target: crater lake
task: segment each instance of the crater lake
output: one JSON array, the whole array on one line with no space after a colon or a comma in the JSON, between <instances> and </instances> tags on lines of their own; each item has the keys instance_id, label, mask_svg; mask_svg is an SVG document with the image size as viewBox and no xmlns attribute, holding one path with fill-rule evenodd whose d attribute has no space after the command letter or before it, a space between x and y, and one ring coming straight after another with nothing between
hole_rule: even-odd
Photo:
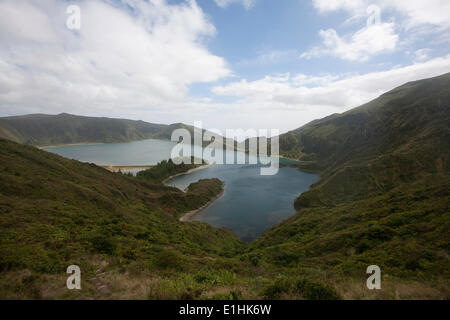
<instances>
[{"instance_id":1,"label":"crater lake","mask_svg":"<svg viewBox=\"0 0 450 320\"><path fill-rule=\"evenodd\" d=\"M319 178L319 174L303 172L295 168L282 165L276 175L268 176L260 175L261 165L247 164L235 164L231 165L214 165L198 171L178 176L168 180L165 184L184 190L192 183L202 179L217 178L225 182L223 195L206 208L194 216L192 220L204 222L218 228L225 227L230 229L241 239L245 241L251 241L257 238L266 230L295 214L294 201L300 194L308 190ZM177 144L175 142L159 140L145 140L123 143L87 144L44 147L44 150L69 158L105 166L149 166L170 158L172 148ZM279 163L287 165L293 162L289 160L281 159Z\"/></svg>"}]
</instances>

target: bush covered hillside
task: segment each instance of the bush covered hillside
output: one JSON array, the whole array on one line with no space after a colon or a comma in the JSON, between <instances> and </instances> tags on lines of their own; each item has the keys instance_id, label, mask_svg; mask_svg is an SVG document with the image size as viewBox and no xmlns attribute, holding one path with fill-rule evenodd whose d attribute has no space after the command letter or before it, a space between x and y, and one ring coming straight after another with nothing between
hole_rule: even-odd
<instances>
[{"instance_id":1,"label":"bush covered hillside","mask_svg":"<svg viewBox=\"0 0 450 320\"><path fill-rule=\"evenodd\" d=\"M321 180L296 200L295 204L298 214L264 234L262 238L251 246L254 251L271 258L272 263L287 267L318 268L347 277L361 275L368 264L377 264L385 271L385 277L393 276L420 282L431 280L448 287L450 276L449 252L450 248L450 212L449 208L450 192L449 165L450 141L450 73L439 77L406 84L383 95L370 103L342 114L315 121L301 128L280 137L282 154L304 160L303 168L315 169L321 173Z\"/></svg>"},{"instance_id":2,"label":"bush covered hillside","mask_svg":"<svg viewBox=\"0 0 450 320\"><path fill-rule=\"evenodd\" d=\"M222 184L218 179L200 181L198 186L185 194L180 190L153 183L143 179L110 172L97 166L66 159L37 149L0 139L0 298L69 297L71 293L64 289L65 268L71 264L80 265L87 288L76 297L91 297L103 294L93 279L100 269L119 275L117 281L151 271L150 279L157 286L160 279L185 272L199 272L204 269L231 270L228 258L241 249L242 243L229 231L215 229L205 224L195 223L180 223L179 218L183 213L200 207L222 190ZM145 288L128 288L130 297L146 298L151 285L150 281ZM107 286L118 285L117 290L124 290L121 283L112 283ZM135 286L140 286L139 278L135 278ZM111 295L120 293L111 291Z\"/></svg>"}]
</instances>

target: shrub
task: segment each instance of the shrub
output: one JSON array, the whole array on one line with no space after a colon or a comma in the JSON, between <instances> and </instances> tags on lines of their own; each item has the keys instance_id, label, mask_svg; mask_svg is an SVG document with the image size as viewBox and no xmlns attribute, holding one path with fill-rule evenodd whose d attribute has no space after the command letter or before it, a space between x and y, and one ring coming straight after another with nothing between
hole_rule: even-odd
<instances>
[{"instance_id":1,"label":"shrub","mask_svg":"<svg viewBox=\"0 0 450 320\"><path fill-rule=\"evenodd\" d=\"M290 266L296 266L298 262L300 259L300 254L296 252L292 252L282 251L285 249L278 249L273 251L272 252L271 254L273 263L279 266L289 267Z\"/></svg>"},{"instance_id":2,"label":"shrub","mask_svg":"<svg viewBox=\"0 0 450 320\"><path fill-rule=\"evenodd\" d=\"M238 300L242 299L242 293L239 291L231 291L227 293L218 293L213 296L213 300Z\"/></svg>"},{"instance_id":3,"label":"shrub","mask_svg":"<svg viewBox=\"0 0 450 320\"><path fill-rule=\"evenodd\" d=\"M199 283L211 285L230 285L234 283L236 277L235 274L229 271L225 270L220 270L216 271L211 269L205 269L200 271L194 276L194 280Z\"/></svg>"},{"instance_id":4,"label":"shrub","mask_svg":"<svg viewBox=\"0 0 450 320\"><path fill-rule=\"evenodd\" d=\"M263 295L265 299L271 300L275 300L280 299L281 295L284 293L288 293L290 292L292 288L291 284L287 279L283 278L278 278L280 279L275 280L275 282L268 286L264 291Z\"/></svg>"},{"instance_id":5,"label":"shrub","mask_svg":"<svg viewBox=\"0 0 450 320\"><path fill-rule=\"evenodd\" d=\"M249 254L248 257L249 262L254 266L258 266L259 262L260 262L261 256L260 254Z\"/></svg>"},{"instance_id":6,"label":"shrub","mask_svg":"<svg viewBox=\"0 0 450 320\"><path fill-rule=\"evenodd\" d=\"M335 290L335 289L328 285L320 282L314 282L307 279L301 279L295 282L295 287L296 291L303 296L304 299L311 300L340 300L339 296Z\"/></svg>"},{"instance_id":7,"label":"shrub","mask_svg":"<svg viewBox=\"0 0 450 320\"><path fill-rule=\"evenodd\" d=\"M290 279L286 278L279 278L273 283L265 289L264 294L264 298L271 300L280 299L282 294L286 294L294 296L300 296L307 300L336 300L341 299L335 289L328 285L318 282L314 281L304 278L294 281Z\"/></svg>"},{"instance_id":8,"label":"shrub","mask_svg":"<svg viewBox=\"0 0 450 320\"><path fill-rule=\"evenodd\" d=\"M115 251L116 250L116 246L112 239L109 237L105 235L93 235L89 240L90 242L93 246L95 250L101 253L112 255Z\"/></svg>"},{"instance_id":9,"label":"shrub","mask_svg":"<svg viewBox=\"0 0 450 320\"><path fill-rule=\"evenodd\" d=\"M178 254L170 250L163 250L155 254L154 258L154 262L155 266L163 270L170 269L182 270L183 269L182 262L182 257Z\"/></svg>"}]
</instances>

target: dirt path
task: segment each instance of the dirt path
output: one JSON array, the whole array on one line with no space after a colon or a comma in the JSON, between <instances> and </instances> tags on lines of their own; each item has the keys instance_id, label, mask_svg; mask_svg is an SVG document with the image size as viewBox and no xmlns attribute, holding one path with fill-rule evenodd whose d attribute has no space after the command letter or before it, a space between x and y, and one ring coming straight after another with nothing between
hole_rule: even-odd
<instances>
[{"instance_id":1,"label":"dirt path","mask_svg":"<svg viewBox=\"0 0 450 320\"><path fill-rule=\"evenodd\" d=\"M97 290L96 299L101 299L105 297L110 291L110 289L106 281L103 279L106 274L105 270L106 266L103 266L96 270L96 275L92 278L90 280L95 286Z\"/></svg>"}]
</instances>

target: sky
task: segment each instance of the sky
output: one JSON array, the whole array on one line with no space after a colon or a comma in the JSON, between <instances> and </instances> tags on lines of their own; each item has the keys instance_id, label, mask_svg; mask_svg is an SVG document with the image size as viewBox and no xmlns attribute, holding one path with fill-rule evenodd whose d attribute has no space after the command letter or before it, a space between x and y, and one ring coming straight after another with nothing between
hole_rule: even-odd
<instances>
[{"instance_id":1,"label":"sky","mask_svg":"<svg viewBox=\"0 0 450 320\"><path fill-rule=\"evenodd\" d=\"M81 115L126 118L166 124L182 122L190 124L200 120L207 129L278 129L283 132L297 128L310 121L359 106L404 83L450 72L450 0L157 0L0 0L0 117L33 113L59 114L63 112Z\"/></svg>"}]
</instances>

